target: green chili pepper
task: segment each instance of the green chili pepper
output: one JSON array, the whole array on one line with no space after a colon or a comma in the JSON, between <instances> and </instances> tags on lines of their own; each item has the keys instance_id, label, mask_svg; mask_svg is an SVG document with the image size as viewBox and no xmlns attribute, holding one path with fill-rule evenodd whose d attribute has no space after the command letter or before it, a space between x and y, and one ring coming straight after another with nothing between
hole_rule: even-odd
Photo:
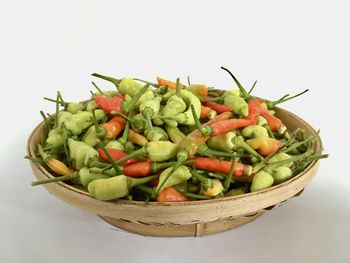
<instances>
[{"instance_id":1,"label":"green chili pepper","mask_svg":"<svg viewBox=\"0 0 350 263\"><path fill-rule=\"evenodd\" d=\"M224 104L230 107L234 113L244 117L247 117L249 112L248 109L248 105L246 101L241 97L236 95L230 94L230 95L224 96Z\"/></svg>"},{"instance_id":2,"label":"green chili pepper","mask_svg":"<svg viewBox=\"0 0 350 263\"><path fill-rule=\"evenodd\" d=\"M89 168L84 167L79 170L79 172L75 172L72 174L58 177L44 180L36 181L32 183L32 186L36 186L38 185L56 182L65 181L70 181L75 184L79 184L83 186L83 187L87 187L89 183L97 179L104 179L109 178L108 176L98 173L94 173L90 172Z\"/></svg>"},{"instance_id":3,"label":"green chili pepper","mask_svg":"<svg viewBox=\"0 0 350 263\"><path fill-rule=\"evenodd\" d=\"M272 186L274 182L274 179L271 174L265 171L259 171L258 173L254 175L252 183L250 188L251 192L253 192L261 190L268 188Z\"/></svg>"},{"instance_id":4,"label":"green chili pepper","mask_svg":"<svg viewBox=\"0 0 350 263\"><path fill-rule=\"evenodd\" d=\"M130 97L132 96L126 95L125 98L126 102L123 103L121 108L123 112L127 113L131 112L134 108L139 108L140 104L148 100L153 99L154 95L152 91L151 90L147 90L149 89L149 85L147 84L141 88L135 95L136 96Z\"/></svg>"},{"instance_id":5,"label":"green chili pepper","mask_svg":"<svg viewBox=\"0 0 350 263\"><path fill-rule=\"evenodd\" d=\"M162 99L159 95L158 97L154 98L155 99L145 101L142 103L141 104L139 108L143 116L147 121L148 125L148 128L152 128L152 122L151 120L156 117L159 113L160 109L160 103Z\"/></svg>"},{"instance_id":6,"label":"green chili pepper","mask_svg":"<svg viewBox=\"0 0 350 263\"><path fill-rule=\"evenodd\" d=\"M155 127L152 129L146 129L144 133L148 141L154 141L152 142L161 141L168 141L169 139L168 135L165 130L159 127Z\"/></svg>"},{"instance_id":7,"label":"green chili pepper","mask_svg":"<svg viewBox=\"0 0 350 263\"><path fill-rule=\"evenodd\" d=\"M165 128L168 135L170 139L173 143L177 144L183 140L186 136L184 133L182 133L178 127L172 127L168 125L165 125Z\"/></svg>"},{"instance_id":8,"label":"green chili pepper","mask_svg":"<svg viewBox=\"0 0 350 263\"><path fill-rule=\"evenodd\" d=\"M46 144L50 146L59 146L63 145L63 139L62 130L58 127L55 128L49 131L48 136L46 140Z\"/></svg>"},{"instance_id":9,"label":"green chili pepper","mask_svg":"<svg viewBox=\"0 0 350 263\"><path fill-rule=\"evenodd\" d=\"M66 120L70 119L73 114L69 112L65 111L60 111L57 115L57 128L60 130L62 130L64 123Z\"/></svg>"},{"instance_id":10,"label":"green chili pepper","mask_svg":"<svg viewBox=\"0 0 350 263\"><path fill-rule=\"evenodd\" d=\"M177 152L177 145L168 141L160 141L156 142L149 142L146 146L149 157L152 161L160 162L171 159L172 158L176 156Z\"/></svg>"},{"instance_id":11,"label":"green chili pepper","mask_svg":"<svg viewBox=\"0 0 350 263\"><path fill-rule=\"evenodd\" d=\"M195 111L198 117L199 115L200 117L201 109L201 103L199 99L192 93L186 90L180 90L180 95L181 99L185 102L187 106L187 110L186 111L182 113L178 113L177 115L173 116L166 116L166 114L162 114L164 115L166 120L171 120L176 121L176 127L178 123L179 124L189 125L193 125L196 123L195 122L190 105L193 105ZM165 94L164 97L166 99L172 97L177 92L173 90ZM170 126L174 126L172 124L166 123Z\"/></svg>"},{"instance_id":12,"label":"green chili pepper","mask_svg":"<svg viewBox=\"0 0 350 263\"><path fill-rule=\"evenodd\" d=\"M66 111L71 113L74 114L79 113L77 112L82 111L86 108L85 107L82 103L76 102L70 102L72 103L68 103L66 110Z\"/></svg>"},{"instance_id":13,"label":"green chili pepper","mask_svg":"<svg viewBox=\"0 0 350 263\"><path fill-rule=\"evenodd\" d=\"M119 150L124 151L124 147L119 141L113 140L111 141L109 141L105 146L105 148L110 148Z\"/></svg>"},{"instance_id":14,"label":"green chili pepper","mask_svg":"<svg viewBox=\"0 0 350 263\"><path fill-rule=\"evenodd\" d=\"M125 152L130 154L131 153L135 150L135 146L132 142L128 141L125 143L124 150Z\"/></svg>"},{"instance_id":15,"label":"green chili pepper","mask_svg":"<svg viewBox=\"0 0 350 263\"><path fill-rule=\"evenodd\" d=\"M72 164L75 170L79 170L83 167L88 167L93 160L97 160L99 155L97 151L94 148L87 144L83 142L76 141L72 139L68 139L68 145L70 152L70 158L72 162Z\"/></svg>"},{"instance_id":16,"label":"green chili pepper","mask_svg":"<svg viewBox=\"0 0 350 263\"><path fill-rule=\"evenodd\" d=\"M176 95L172 95L167 101L166 105L164 106L163 111L162 113L164 117L171 117L176 116L186 110L186 104L182 98ZM178 126L177 125L177 122L174 120L170 120L166 119L164 120L169 126L174 127Z\"/></svg>"},{"instance_id":17,"label":"green chili pepper","mask_svg":"<svg viewBox=\"0 0 350 263\"><path fill-rule=\"evenodd\" d=\"M67 119L66 119L64 123L64 127L73 134L76 135L77 135L81 134L83 130L87 128L93 124L93 117L92 113L88 112L80 112L76 114L74 114Z\"/></svg>"},{"instance_id":18,"label":"green chili pepper","mask_svg":"<svg viewBox=\"0 0 350 263\"><path fill-rule=\"evenodd\" d=\"M269 135L267 129L261 126L257 125L250 125L252 126L245 127L242 131L242 135L247 138L252 138L265 137L269 137Z\"/></svg>"},{"instance_id":19,"label":"green chili pepper","mask_svg":"<svg viewBox=\"0 0 350 263\"><path fill-rule=\"evenodd\" d=\"M123 158L122 158L115 162L117 164L122 163L130 159L143 157L144 158L148 156L148 158L152 161L156 162L160 162L168 160L176 156L177 152L177 145L168 141L158 141L156 142L148 142L145 147L142 147L142 148L131 153L127 156Z\"/></svg>"},{"instance_id":20,"label":"green chili pepper","mask_svg":"<svg viewBox=\"0 0 350 263\"><path fill-rule=\"evenodd\" d=\"M284 160L290 159L292 157L289 154L281 152L280 152L276 154L271 158L270 157L269 163L271 163ZM290 168L293 164L293 162L289 162L291 163L288 163L282 166Z\"/></svg>"},{"instance_id":21,"label":"green chili pepper","mask_svg":"<svg viewBox=\"0 0 350 263\"><path fill-rule=\"evenodd\" d=\"M158 186L161 185L162 185L159 189L157 186L157 191L160 191L168 187L170 187L181 183L186 181L191 178L192 175L191 174L188 168L188 167L182 165L176 169L163 185L162 184L162 183L167 176L170 171L171 171L173 167L170 167L166 169L160 174L159 178L159 182Z\"/></svg>"},{"instance_id":22,"label":"green chili pepper","mask_svg":"<svg viewBox=\"0 0 350 263\"><path fill-rule=\"evenodd\" d=\"M123 175L119 175L106 179L98 179L93 181L88 185L88 189L89 193L97 199L105 201L112 200L124 197L128 195L130 189L136 186L145 184L158 177L158 175L152 176L136 179Z\"/></svg>"},{"instance_id":23,"label":"green chili pepper","mask_svg":"<svg viewBox=\"0 0 350 263\"><path fill-rule=\"evenodd\" d=\"M153 123L158 126L160 126L164 124L164 122L161 116L163 116L163 114L164 106L162 105L160 105L160 109L158 115L156 115L153 119Z\"/></svg>"},{"instance_id":24,"label":"green chili pepper","mask_svg":"<svg viewBox=\"0 0 350 263\"><path fill-rule=\"evenodd\" d=\"M92 147L95 147L100 140L96 132L96 130L95 126L91 126L85 133L81 139L81 141L87 144Z\"/></svg>"},{"instance_id":25,"label":"green chili pepper","mask_svg":"<svg viewBox=\"0 0 350 263\"><path fill-rule=\"evenodd\" d=\"M279 184L288 180L293 176L293 172L290 168L283 166L282 166L274 169L271 174L274 180L274 184Z\"/></svg>"},{"instance_id":26,"label":"green chili pepper","mask_svg":"<svg viewBox=\"0 0 350 263\"><path fill-rule=\"evenodd\" d=\"M231 152L234 148L235 146L231 140L237 136L235 132L231 131L221 135L211 137L207 142L208 146L213 149L221 151Z\"/></svg>"}]
</instances>

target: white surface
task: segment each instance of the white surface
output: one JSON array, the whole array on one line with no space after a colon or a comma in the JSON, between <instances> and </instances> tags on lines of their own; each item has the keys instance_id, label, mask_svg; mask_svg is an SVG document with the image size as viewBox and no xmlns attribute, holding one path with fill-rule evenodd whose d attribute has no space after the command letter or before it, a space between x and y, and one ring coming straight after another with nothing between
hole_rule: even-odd
<instances>
[{"instance_id":1,"label":"white surface","mask_svg":"<svg viewBox=\"0 0 350 263\"><path fill-rule=\"evenodd\" d=\"M350 262L348 249L350 241L350 182L347 164L349 144L349 99L349 20L347 1L279 1L201 1L126 1L68 1L7 1L2 4L0 11L1 45L0 54L2 106L1 144L0 223L0 262L194 262ZM266 214L254 222L229 232L201 238L160 238L144 237L115 230L94 215L63 203L40 187L32 188L30 184L34 177L27 161L23 159L27 137L40 119L39 110L54 112L54 105L42 100L43 96L53 97L59 88L66 100L81 100L87 98L92 87L90 73L95 72L118 76L136 76L147 79L155 79L156 74L173 79L190 75L193 82L202 82L224 88L233 87L229 76L218 68L224 64L233 71L245 86L250 86L255 79L259 80L255 95L275 99L286 93L294 93L310 88L309 94L282 106L305 119L315 127L320 129L325 148L331 158L322 161L319 173L300 197L291 200L284 206ZM105 87L113 87L101 81L96 81Z\"/></svg>"}]
</instances>

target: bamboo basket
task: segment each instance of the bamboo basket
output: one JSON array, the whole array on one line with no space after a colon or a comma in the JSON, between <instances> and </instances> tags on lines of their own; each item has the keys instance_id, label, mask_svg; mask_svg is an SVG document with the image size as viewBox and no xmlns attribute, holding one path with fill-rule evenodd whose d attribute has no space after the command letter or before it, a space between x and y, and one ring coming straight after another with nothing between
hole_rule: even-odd
<instances>
[{"instance_id":1,"label":"bamboo basket","mask_svg":"<svg viewBox=\"0 0 350 263\"><path fill-rule=\"evenodd\" d=\"M162 203L150 202L146 205L140 201L119 200L115 201L100 201L95 199L88 193L63 182L53 183L44 185L47 191L67 203L96 214L105 221L112 225L130 232L148 236L198 236L208 235L225 231L253 221L264 213L283 204L290 198L300 195L316 174L319 166L319 161L313 161L304 171L287 181L283 183L261 191L241 195L210 200L180 202L176 203ZM276 114L290 131L299 128L305 129L306 135L315 135L316 131L306 122L294 114L280 108L276 108ZM44 125L40 123L33 131L28 140L27 151L30 156L34 156L37 151L37 145L40 140ZM43 167L31 162L32 169L37 179L42 180L54 177ZM319 138L316 147L321 148L322 144Z\"/></svg>"}]
</instances>

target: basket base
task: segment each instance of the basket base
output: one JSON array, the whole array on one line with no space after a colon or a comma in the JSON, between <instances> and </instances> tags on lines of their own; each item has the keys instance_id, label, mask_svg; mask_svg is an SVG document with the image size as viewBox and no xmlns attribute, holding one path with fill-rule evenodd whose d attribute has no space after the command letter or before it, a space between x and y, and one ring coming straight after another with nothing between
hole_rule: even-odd
<instances>
[{"instance_id":1,"label":"basket base","mask_svg":"<svg viewBox=\"0 0 350 263\"><path fill-rule=\"evenodd\" d=\"M106 216L98 216L106 222L118 228L134 233L146 236L167 237L181 237L194 236L198 237L223 232L240 226L250 222L262 215L264 212L263 210L252 214L239 217L222 219L213 222L193 224L177 225L174 224L168 225L149 223L137 222L137 223L126 220L113 218Z\"/></svg>"}]
</instances>

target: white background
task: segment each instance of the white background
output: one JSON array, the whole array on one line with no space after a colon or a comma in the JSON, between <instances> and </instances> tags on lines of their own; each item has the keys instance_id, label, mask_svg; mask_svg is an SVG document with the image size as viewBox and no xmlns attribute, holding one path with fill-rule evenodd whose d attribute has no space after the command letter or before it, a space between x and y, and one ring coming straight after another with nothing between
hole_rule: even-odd
<instances>
[{"instance_id":1,"label":"white background","mask_svg":"<svg viewBox=\"0 0 350 263\"><path fill-rule=\"evenodd\" d=\"M0 12L1 121L0 246L0 262L230 262L349 262L350 223L349 148L349 26L348 1L2 1ZM299 115L321 131L324 147L331 158L323 160L318 174L300 197L289 200L287 204L266 214L255 221L232 231L201 238L157 238L140 236L113 229L94 215L61 202L41 187L33 188L29 185L34 178L28 162L24 160L26 140L33 128L41 121L39 110L54 112L54 105L41 99L45 96L54 97L58 88L67 100L82 100L88 97L92 79L90 73L97 72L118 77L133 76L153 80L158 75L171 79L190 75L193 81L230 89L234 86L228 75L218 68L223 65L231 69L245 86L249 87L255 79L259 80L255 95L275 99L286 93L296 93L309 87L310 92L299 99L286 103L283 107ZM96 81L107 89L113 87L101 81Z\"/></svg>"}]
</instances>

